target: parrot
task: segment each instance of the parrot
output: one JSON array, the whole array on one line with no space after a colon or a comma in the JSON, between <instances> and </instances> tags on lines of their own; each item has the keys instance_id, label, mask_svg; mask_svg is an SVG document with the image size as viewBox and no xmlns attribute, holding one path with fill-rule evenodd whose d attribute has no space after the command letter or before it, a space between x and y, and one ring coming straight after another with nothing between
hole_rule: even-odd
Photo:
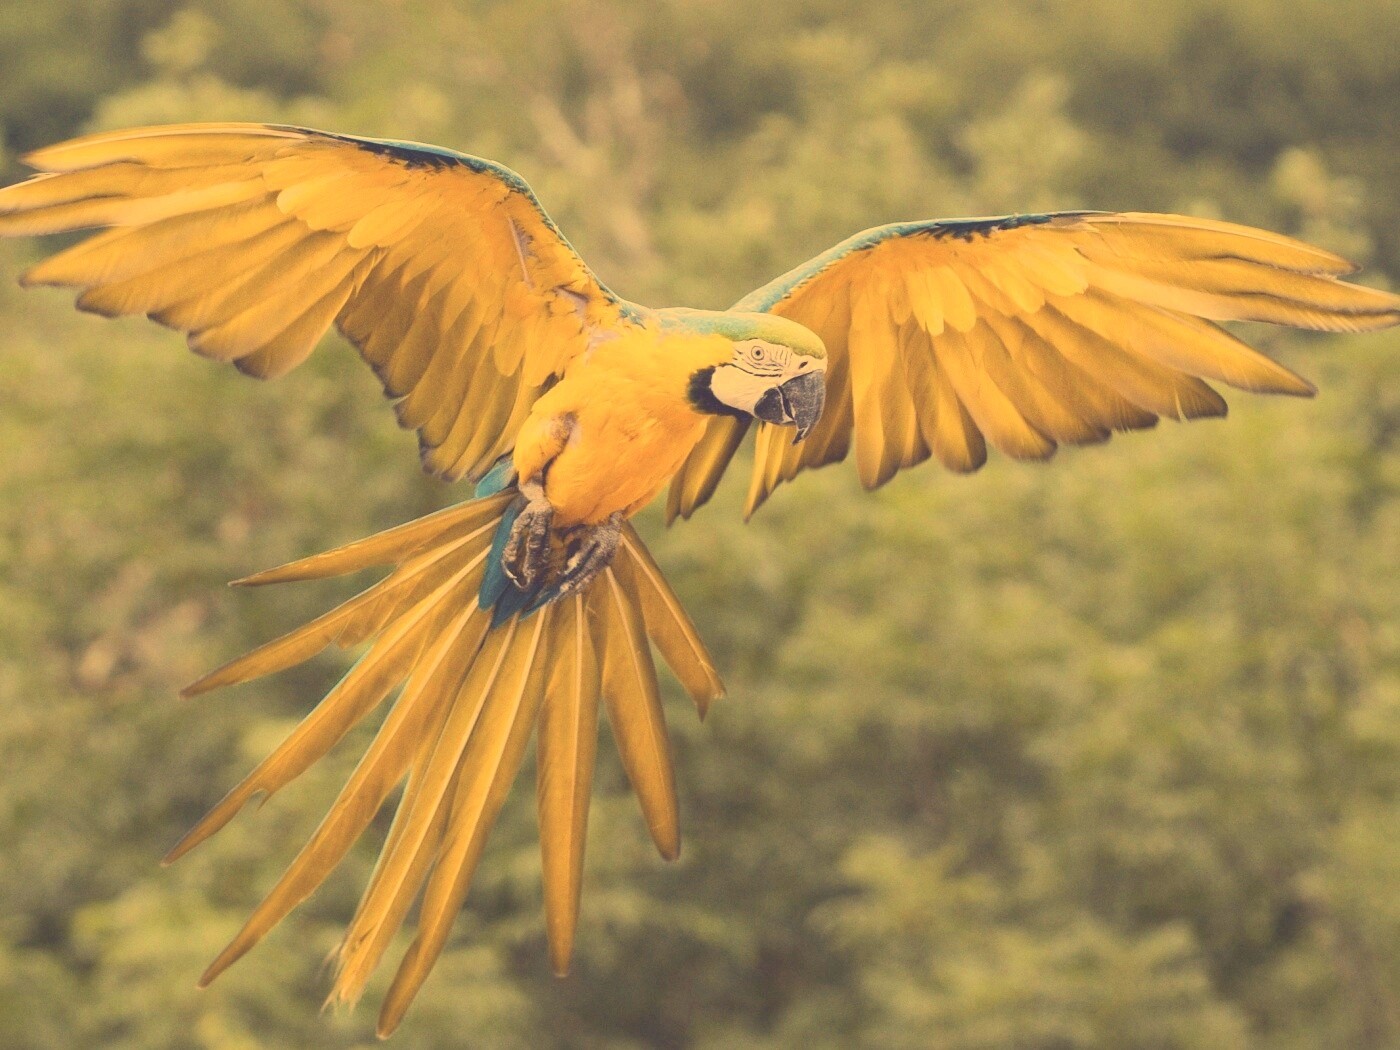
<instances>
[{"instance_id":1,"label":"parrot","mask_svg":"<svg viewBox=\"0 0 1400 1050\"><path fill-rule=\"evenodd\" d=\"M379 728L321 824L198 983L206 986L316 890L393 798L393 815L375 866L334 955L330 1003L354 1005L416 904L416 930L381 1004L377 1033L393 1033L447 943L493 825L534 740L545 928L552 969L567 972L577 923L601 707L653 842L664 859L680 853L677 794L653 648L703 716L725 688L697 630L631 522L664 492L667 524L692 517L755 430L745 517L799 473L848 459L867 490L931 458L958 475L979 470L991 445L1014 460L1048 460L1059 446L1103 443L1114 433L1226 413L1214 383L1255 392L1311 397L1313 384L1245 343L1218 322L1256 321L1331 332L1365 332L1400 323L1400 296L1343 280L1357 268L1336 254L1281 235L1206 217L1084 210L890 223L857 234L720 310L645 307L619 297L586 266L520 175L498 163L437 146L270 124L216 122L102 132L36 150L24 159L38 174L0 190L0 236L34 236L98 230L28 268L20 283L78 289L77 308L109 317L141 314L184 334L193 352L266 380L296 369L334 326L376 373L402 427L416 432L423 470L473 487L465 501L358 541L235 581L252 587L380 569L379 581L328 612L206 675L183 690L189 697L291 668L333 646L360 652L346 674L261 763L177 843L165 861L174 861L224 827L250 800L279 792L381 707Z\"/></svg>"}]
</instances>

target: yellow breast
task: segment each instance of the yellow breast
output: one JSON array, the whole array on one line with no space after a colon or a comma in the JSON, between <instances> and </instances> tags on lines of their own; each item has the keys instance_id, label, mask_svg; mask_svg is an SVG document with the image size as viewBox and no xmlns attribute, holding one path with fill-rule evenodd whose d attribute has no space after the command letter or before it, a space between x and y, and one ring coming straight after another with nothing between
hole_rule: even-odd
<instances>
[{"instance_id":1,"label":"yellow breast","mask_svg":"<svg viewBox=\"0 0 1400 1050\"><path fill-rule=\"evenodd\" d=\"M555 526L599 523L618 510L630 517L654 498L676 473L701 436L710 417L695 410L685 396L690 377L699 369L727 360L733 349L723 336L665 334L645 328L605 341L572 367L567 375L536 405L518 440L515 456L517 469L532 462L534 435L549 432L553 419L569 419L569 437L545 473L545 494L555 508Z\"/></svg>"}]
</instances>

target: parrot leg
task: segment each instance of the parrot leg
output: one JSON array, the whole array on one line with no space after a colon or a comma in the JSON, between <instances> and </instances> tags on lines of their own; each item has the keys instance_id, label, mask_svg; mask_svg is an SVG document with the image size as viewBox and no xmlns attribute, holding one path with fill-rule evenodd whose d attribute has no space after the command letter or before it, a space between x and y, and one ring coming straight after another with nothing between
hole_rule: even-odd
<instances>
[{"instance_id":1,"label":"parrot leg","mask_svg":"<svg viewBox=\"0 0 1400 1050\"><path fill-rule=\"evenodd\" d=\"M549 553L549 536L555 510L545 496L543 486L537 481L523 482L518 488L528 501L512 525L502 556L502 566L507 576L518 589L527 590L547 564Z\"/></svg>"},{"instance_id":2,"label":"parrot leg","mask_svg":"<svg viewBox=\"0 0 1400 1050\"><path fill-rule=\"evenodd\" d=\"M624 516L622 512L615 512L606 521L589 529L577 551L570 557L565 566L558 585L558 595L562 597L587 586L594 578L611 564L620 543Z\"/></svg>"}]
</instances>

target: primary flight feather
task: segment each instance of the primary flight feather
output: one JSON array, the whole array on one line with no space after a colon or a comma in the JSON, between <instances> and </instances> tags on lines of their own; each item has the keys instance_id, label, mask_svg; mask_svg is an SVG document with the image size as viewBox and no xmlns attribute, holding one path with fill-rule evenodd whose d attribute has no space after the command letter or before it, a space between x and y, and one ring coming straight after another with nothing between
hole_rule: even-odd
<instances>
[{"instance_id":1,"label":"primary flight feather","mask_svg":"<svg viewBox=\"0 0 1400 1050\"><path fill-rule=\"evenodd\" d=\"M1365 331L1400 323L1400 297L1340 280L1355 268L1330 252L1260 230L1185 216L1077 212L889 224L857 235L720 311L645 308L618 298L589 271L519 176L498 164L437 147L253 123L154 127L95 135L40 150L26 158L41 174L0 191L0 235L36 235L105 228L29 269L23 282L79 288L78 307L111 316L139 313L184 332L193 350L265 379L296 368L334 325L377 372L403 426L417 431L425 470L477 483L473 499L398 528L240 581L247 586L330 577L380 565L388 575L339 607L209 674L185 691L194 694L293 667L331 645L366 648L351 669L290 736L170 851L172 861L214 833L257 794L272 794L296 778L377 707L394 698L375 738L318 830L201 981L211 981L318 887L397 788L403 789L380 857L335 957L334 1001L354 1002L416 902L417 932L380 1011L380 1034L396 1028L442 949L532 734L536 737L546 924L554 969L567 970L577 918L600 702L657 848L669 859L680 851L676 791L652 650L653 645L702 712L724 689L697 631L628 520L669 485L668 517L688 517L709 498L752 424L758 426L746 513L801 471L853 457L869 489L932 456L954 472L977 470L990 444L1014 458L1047 459L1059 445L1103 442L1113 432L1225 412L1211 381L1256 392L1311 395L1311 384L1214 323L1246 319L1327 331Z\"/></svg>"}]
</instances>

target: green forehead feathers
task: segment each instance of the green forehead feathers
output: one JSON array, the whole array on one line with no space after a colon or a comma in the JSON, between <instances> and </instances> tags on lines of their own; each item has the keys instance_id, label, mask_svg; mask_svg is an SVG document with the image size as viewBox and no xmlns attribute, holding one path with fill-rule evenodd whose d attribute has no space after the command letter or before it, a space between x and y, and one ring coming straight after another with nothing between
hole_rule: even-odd
<instances>
[{"instance_id":1,"label":"green forehead feathers","mask_svg":"<svg viewBox=\"0 0 1400 1050\"><path fill-rule=\"evenodd\" d=\"M812 331L791 320L770 313L718 312L679 308L658 311L663 327L684 330L701 334L718 334L735 341L757 339L784 345L804 356L825 359L826 351L821 341Z\"/></svg>"}]
</instances>

